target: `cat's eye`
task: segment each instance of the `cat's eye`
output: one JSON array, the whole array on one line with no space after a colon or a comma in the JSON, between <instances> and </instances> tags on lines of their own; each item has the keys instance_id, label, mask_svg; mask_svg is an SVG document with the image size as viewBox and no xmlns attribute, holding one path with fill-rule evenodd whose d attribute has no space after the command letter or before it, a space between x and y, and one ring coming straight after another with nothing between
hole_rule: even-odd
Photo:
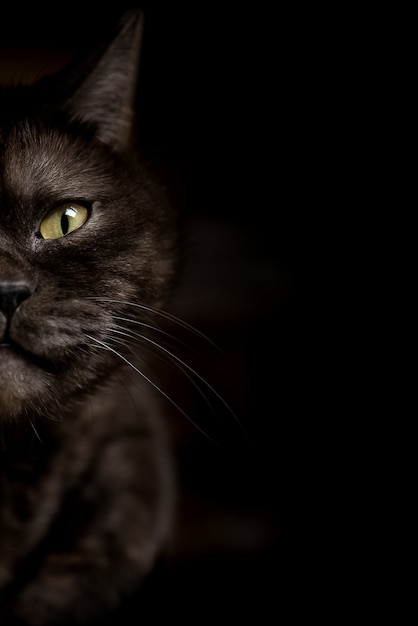
<instances>
[{"instance_id":1,"label":"cat's eye","mask_svg":"<svg viewBox=\"0 0 418 626\"><path fill-rule=\"evenodd\" d=\"M60 206L47 214L40 224L40 233L44 239L55 239L63 237L69 234L77 229L85 223L88 217L88 211L86 207L76 203L68 203Z\"/></svg>"}]
</instances>

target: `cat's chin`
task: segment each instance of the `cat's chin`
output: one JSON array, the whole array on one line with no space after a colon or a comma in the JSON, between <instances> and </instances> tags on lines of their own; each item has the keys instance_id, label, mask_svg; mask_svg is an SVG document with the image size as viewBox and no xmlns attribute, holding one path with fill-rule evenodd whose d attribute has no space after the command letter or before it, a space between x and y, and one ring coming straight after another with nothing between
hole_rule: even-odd
<instances>
[{"instance_id":1,"label":"cat's chin","mask_svg":"<svg viewBox=\"0 0 418 626\"><path fill-rule=\"evenodd\" d=\"M28 412L35 403L39 404L39 398L49 395L51 386L48 373L44 372L26 359L17 351L11 347L2 345L0 348L0 379L1 383L0 404L0 421L16 418L20 415Z\"/></svg>"}]
</instances>

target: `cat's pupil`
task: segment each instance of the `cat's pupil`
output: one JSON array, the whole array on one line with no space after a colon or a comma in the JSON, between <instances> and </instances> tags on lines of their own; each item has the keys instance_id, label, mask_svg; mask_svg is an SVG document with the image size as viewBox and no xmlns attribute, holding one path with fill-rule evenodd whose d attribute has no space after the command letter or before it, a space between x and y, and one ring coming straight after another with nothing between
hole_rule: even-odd
<instances>
[{"instance_id":1,"label":"cat's pupil","mask_svg":"<svg viewBox=\"0 0 418 626\"><path fill-rule=\"evenodd\" d=\"M61 218L61 227L63 235L65 235L68 233L69 229L69 219L68 217L64 212Z\"/></svg>"}]
</instances>

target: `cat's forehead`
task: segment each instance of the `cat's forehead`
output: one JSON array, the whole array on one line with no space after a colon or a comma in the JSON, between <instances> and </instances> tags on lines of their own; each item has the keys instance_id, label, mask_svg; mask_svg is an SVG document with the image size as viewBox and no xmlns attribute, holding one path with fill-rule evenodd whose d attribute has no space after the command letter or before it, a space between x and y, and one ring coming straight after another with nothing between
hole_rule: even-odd
<instances>
[{"instance_id":1,"label":"cat's forehead","mask_svg":"<svg viewBox=\"0 0 418 626\"><path fill-rule=\"evenodd\" d=\"M105 166L106 160L97 156L98 147L86 142L82 137L50 127L44 127L26 120L9 127L0 134L1 153L0 162L0 177L4 188L9 190L15 195L32 197L41 191L64 197L68 197L84 195L87 188L91 194L101 190L109 174Z\"/></svg>"}]
</instances>

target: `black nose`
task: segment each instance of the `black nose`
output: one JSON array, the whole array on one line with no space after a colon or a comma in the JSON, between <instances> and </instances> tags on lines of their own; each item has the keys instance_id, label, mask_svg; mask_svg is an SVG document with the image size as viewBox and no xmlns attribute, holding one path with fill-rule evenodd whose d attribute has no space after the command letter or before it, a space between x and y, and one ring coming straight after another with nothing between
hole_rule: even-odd
<instances>
[{"instance_id":1,"label":"black nose","mask_svg":"<svg viewBox=\"0 0 418 626\"><path fill-rule=\"evenodd\" d=\"M0 310L6 317L10 318L14 313L22 301L28 298L32 294L26 283L20 281L16 282L5 281L0 283Z\"/></svg>"}]
</instances>

